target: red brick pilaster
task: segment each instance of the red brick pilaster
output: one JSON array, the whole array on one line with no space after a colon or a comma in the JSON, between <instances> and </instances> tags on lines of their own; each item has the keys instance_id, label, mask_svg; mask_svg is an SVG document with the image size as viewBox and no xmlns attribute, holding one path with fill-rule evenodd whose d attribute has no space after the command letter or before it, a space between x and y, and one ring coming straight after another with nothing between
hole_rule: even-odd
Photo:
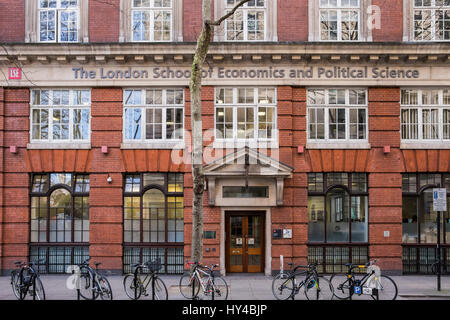
<instances>
[{"instance_id":1,"label":"red brick pilaster","mask_svg":"<svg viewBox=\"0 0 450 320\"><path fill-rule=\"evenodd\" d=\"M402 270L402 250L401 246L402 230L402 205L401 172L403 172L403 166L400 149L400 88L369 88L369 124L371 149L367 165L367 169L369 173L369 241L370 245L369 252L370 259L377 259L382 269L399 272ZM391 146L390 153L384 153L384 146Z\"/></svg>"},{"instance_id":2,"label":"red brick pilaster","mask_svg":"<svg viewBox=\"0 0 450 320\"><path fill-rule=\"evenodd\" d=\"M91 154L92 160L90 172L90 255L93 261L102 262L101 268L120 271L122 270L123 215L122 166L120 146L122 141L122 88L93 88L92 93L92 124L91 143L92 147ZM101 150L102 146L108 146L108 153L104 154ZM112 178L112 183L107 182L108 175ZM106 122L110 125L101 125Z\"/></svg>"}]
</instances>

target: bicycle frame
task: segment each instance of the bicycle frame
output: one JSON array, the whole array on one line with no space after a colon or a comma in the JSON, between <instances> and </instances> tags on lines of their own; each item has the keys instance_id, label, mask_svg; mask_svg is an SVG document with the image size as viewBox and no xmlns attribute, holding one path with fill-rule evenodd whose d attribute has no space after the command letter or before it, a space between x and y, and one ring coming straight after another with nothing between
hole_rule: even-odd
<instances>
[{"instance_id":1,"label":"bicycle frame","mask_svg":"<svg viewBox=\"0 0 450 320\"><path fill-rule=\"evenodd\" d=\"M134 273L135 277L135 279L139 279L138 280L144 289L145 294L147 291L148 286L152 283L152 299L155 300L155 284L156 272L151 272L151 271L147 274L145 276L143 280L141 279L139 271L143 270L143 266L138 266L135 271ZM147 280L147 284L146 282Z\"/></svg>"},{"instance_id":2,"label":"bicycle frame","mask_svg":"<svg viewBox=\"0 0 450 320\"><path fill-rule=\"evenodd\" d=\"M363 288L364 286L372 275L375 274L375 270L370 273L365 274L362 278L358 279L356 279L356 277L353 271L354 269L361 268L366 268L366 266L356 266L354 267L349 269L347 276L349 280L350 300L351 300L353 295L355 294L354 289L355 283L359 282L359 287ZM378 290L376 290L374 294L378 300ZM363 294L363 292L359 293L355 293L359 296Z\"/></svg>"},{"instance_id":3,"label":"bicycle frame","mask_svg":"<svg viewBox=\"0 0 450 320\"><path fill-rule=\"evenodd\" d=\"M214 279L213 270L208 268L209 267L202 267L198 265L196 265L194 269L193 273L190 279L191 284L194 280L194 278L197 278L201 286L202 290L204 294L207 293L207 286L208 284L212 284L213 288L212 293L212 299L214 300L215 291L214 282L210 280ZM207 281L203 281L201 275L202 274L207 276ZM193 284L192 288L193 292L193 296L195 299L194 294L195 286ZM202 268L206 268L209 270L207 271L203 270Z\"/></svg>"}]
</instances>

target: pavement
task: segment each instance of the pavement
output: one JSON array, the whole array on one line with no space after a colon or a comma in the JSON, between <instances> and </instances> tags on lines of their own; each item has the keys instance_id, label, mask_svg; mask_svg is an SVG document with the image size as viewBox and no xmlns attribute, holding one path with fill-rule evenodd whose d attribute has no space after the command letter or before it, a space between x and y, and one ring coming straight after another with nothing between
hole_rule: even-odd
<instances>
[{"instance_id":1,"label":"pavement","mask_svg":"<svg viewBox=\"0 0 450 320\"><path fill-rule=\"evenodd\" d=\"M441 281L441 291L437 291L437 280L435 276L394 276L390 277L396 282L399 291L398 300L439 300L446 299L450 300L450 276L442 276ZM273 300L275 299L272 293L272 277L261 275L234 275L224 277L229 287L229 300ZM52 300L77 300L76 290L69 290L65 284L69 275L40 275L45 289L47 299ZM162 275L161 277L167 286L170 300L184 300L183 296L179 293L178 283L181 276L175 275ZM123 276L109 276L108 278L112 287L114 300L129 300L124 291L122 282ZM0 279L0 300L16 300L11 288L9 276L2 276ZM370 296L356 296L353 300L371 300ZM297 300L307 300L302 291L294 298Z\"/></svg>"}]
</instances>

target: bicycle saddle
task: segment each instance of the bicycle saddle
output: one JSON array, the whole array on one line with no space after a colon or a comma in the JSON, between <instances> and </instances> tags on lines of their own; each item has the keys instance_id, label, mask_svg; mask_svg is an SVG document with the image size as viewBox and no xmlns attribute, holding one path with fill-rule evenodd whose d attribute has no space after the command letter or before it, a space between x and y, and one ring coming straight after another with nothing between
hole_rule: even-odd
<instances>
[{"instance_id":1,"label":"bicycle saddle","mask_svg":"<svg viewBox=\"0 0 450 320\"><path fill-rule=\"evenodd\" d=\"M97 267L103 263L100 262L94 262L94 265Z\"/></svg>"}]
</instances>

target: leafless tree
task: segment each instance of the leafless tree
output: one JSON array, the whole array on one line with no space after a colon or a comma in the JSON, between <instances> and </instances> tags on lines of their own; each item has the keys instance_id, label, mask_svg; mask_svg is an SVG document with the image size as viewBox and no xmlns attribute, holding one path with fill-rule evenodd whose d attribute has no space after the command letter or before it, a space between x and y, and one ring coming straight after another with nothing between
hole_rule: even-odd
<instances>
[{"instance_id":1,"label":"leafless tree","mask_svg":"<svg viewBox=\"0 0 450 320\"><path fill-rule=\"evenodd\" d=\"M218 26L235 13L237 9L241 7L251 0L241 0L229 11L223 16L217 20L212 20L211 3L212 0L202 0L202 28L198 38L191 70L190 88L191 98L191 113L192 141L193 145L192 152L193 199L192 222L192 238L191 257L192 261L201 261L203 254L203 199L205 183L205 179L203 169L203 148L201 102L202 72L202 67L204 64L207 56L212 35L214 34L214 27Z\"/></svg>"}]
</instances>

